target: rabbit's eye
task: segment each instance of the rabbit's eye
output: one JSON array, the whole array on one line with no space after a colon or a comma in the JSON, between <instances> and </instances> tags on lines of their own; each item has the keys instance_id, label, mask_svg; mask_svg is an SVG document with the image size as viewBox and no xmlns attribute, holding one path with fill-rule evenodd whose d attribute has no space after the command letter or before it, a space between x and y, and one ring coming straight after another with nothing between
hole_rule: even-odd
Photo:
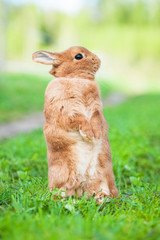
<instances>
[{"instance_id":1,"label":"rabbit's eye","mask_svg":"<svg viewBox=\"0 0 160 240\"><path fill-rule=\"evenodd\" d=\"M75 57L76 60L79 60L83 58L83 55L79 53L79 55L78 53Z\"/></svg>"}]
</instances>

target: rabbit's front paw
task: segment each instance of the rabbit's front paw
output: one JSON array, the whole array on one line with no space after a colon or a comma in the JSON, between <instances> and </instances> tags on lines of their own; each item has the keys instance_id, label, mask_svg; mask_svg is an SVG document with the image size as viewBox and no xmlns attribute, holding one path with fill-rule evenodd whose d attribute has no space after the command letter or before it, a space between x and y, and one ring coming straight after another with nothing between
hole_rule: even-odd
<instances>
[{"instance_id":1,"label":"rabbit's front paw","mask_svg":"<svg viewBox=\"0 0 160 240\"><path fill-rule=\"evenodd\" d=\"M82 125L79 127L79 131L82 137L87 140L93 140L94 136L93 132L89 124L87 125Z\"/></svg>"},{"instance_id":2,"label":"rabbit's front paw","mask_svg":"<svg viewBox=\"0 0 160 240\"><path fill-rule=\"evenodd\" d=\"M100 127L94 126L92 124L92 131L94 135L94 137L97 141L98 140L102 137L102 131Z\"/></svg>"},{"instance_id":3,"label":"rabbit's front paw","mask_svg":"<svg viewBox=\"0 0 160 240\"><path fill-rule=\"evenodd\" d=\"M98 140L102 137L102 133L100 128L93 128L92 126L92 130L94 134L94 138L97 140Z\"/></svg>"}]
</instances>

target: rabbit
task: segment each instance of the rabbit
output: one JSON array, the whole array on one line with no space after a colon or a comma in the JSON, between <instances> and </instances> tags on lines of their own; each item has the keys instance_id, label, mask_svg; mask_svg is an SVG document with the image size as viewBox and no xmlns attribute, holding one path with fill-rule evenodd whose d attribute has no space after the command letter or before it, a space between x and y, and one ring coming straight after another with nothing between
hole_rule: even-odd
<instances>
[{"instance_id":1,"label":"rabbit","mask_svg":"<svg viewBox=\"0 0 160 240\"><path fill-rule=\"evenodd\" d=\"M102 111L102 105L99 88L98 84L94 81L96 73L100 66L100 59L90 51L83 47L72 47L67 50L62 52L56 52L40 51L33 53L32 57L33 61L52 66L50 73L55 77L48 85L45 92L45 96L44 113L46 121L44 128L44 133L47 146L48 170L48 180L50 189L58 188L63 191L63 197L74 196L80 197L85 193L89 196L94 195L97 201L104 198L106 196L117 197L119 192L114 182L114 178L112 164L109 141L107 135L108 127Z\"/></svg>"}]
</instances>

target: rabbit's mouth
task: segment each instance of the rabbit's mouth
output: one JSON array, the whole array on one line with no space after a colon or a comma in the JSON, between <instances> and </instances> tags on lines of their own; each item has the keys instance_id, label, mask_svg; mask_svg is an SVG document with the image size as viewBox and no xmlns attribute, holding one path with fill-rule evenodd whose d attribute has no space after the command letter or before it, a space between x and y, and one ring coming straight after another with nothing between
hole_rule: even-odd
<instances>
[{"instance_id":1,"label":"rabbit's mouth","mask_svg":"<svg viewBox=\"0 0 160 240\"><path fill-rule=\"evenodd\" d=\"M81 70L81 73L89 74L93 76L95 76L95 73L92 72L87 70Z\"/></svg>"}]
</instances>

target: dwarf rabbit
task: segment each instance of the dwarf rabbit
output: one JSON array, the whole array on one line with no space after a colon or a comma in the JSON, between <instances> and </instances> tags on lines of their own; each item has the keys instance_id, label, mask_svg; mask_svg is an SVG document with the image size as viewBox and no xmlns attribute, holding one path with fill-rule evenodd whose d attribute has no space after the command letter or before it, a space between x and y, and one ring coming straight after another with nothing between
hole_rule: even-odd
<instances>
[{"instance_id":1,"label":"dwarf rabbit","mask_svg":"<svg viewBox=\"0 0 160 240\"><path fill-rule=\"evenodd\" d=\"M110 150L110 147L107 135L107 124L102 111L102 106L98 84L94 80L96 71L100 68L100 61L98 57L83 47L72 47L67 50L59 53L57 52L39 51L34 53L32 57L34 61L52 66L50 73L56 77L48 84L45 94L45 100L44 111L46 122L44 129L44 133L47 145L48 167L48 176L50 189L57 188L63 190L66 196L74 195L81 196L86 192L90 196L95 194L96 199L106 196L117 197L118 191L115 185L114 180Z\"/></svg>"}]
</instances>

